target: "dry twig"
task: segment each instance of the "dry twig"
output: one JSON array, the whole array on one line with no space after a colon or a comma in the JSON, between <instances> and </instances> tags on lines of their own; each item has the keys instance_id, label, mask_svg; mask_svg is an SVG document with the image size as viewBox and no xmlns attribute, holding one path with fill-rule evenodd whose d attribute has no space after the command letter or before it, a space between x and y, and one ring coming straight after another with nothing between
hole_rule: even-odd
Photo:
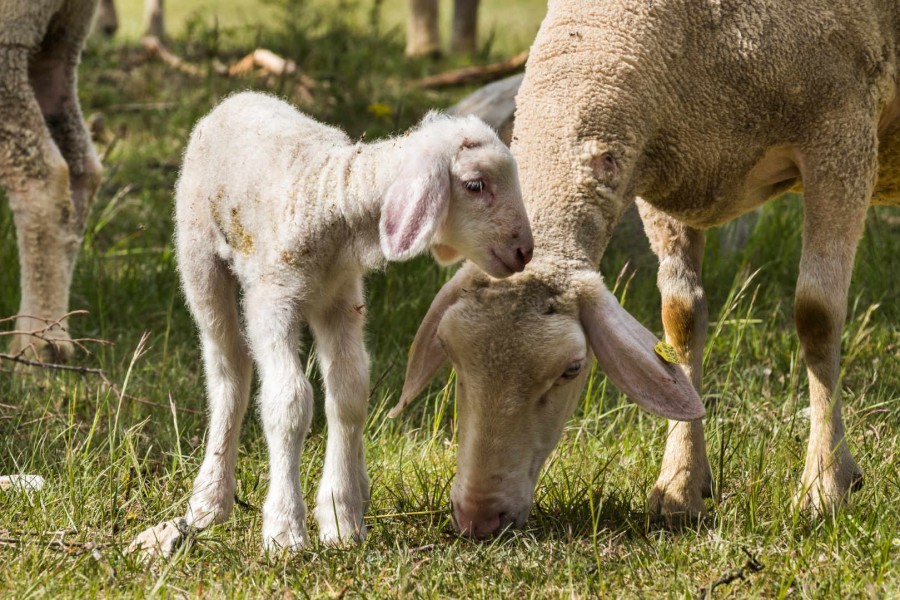
<instances>
[{"instance_id":1,"label":"dry twig","mask_svg":"<svg viewBox=\"0 0 900 600\"><path fill-rule=\"evenodd\" d=\"M699 590L699 597L705 599L710 599L715 588L723 585L727 585L737 580L741 580L746 579L749 574L755 573L764 570L764 565L758 562L756 558L745 548L741 550L747 555L748 559L743 567L733 570L727 572L715 582Z\"/></svg>"},{"instance_id":2,"label":"dry twig","mask_svg":"<svg viewBox=\"0 0 900 600\"><path fill-rule=\"evenodd\" d=\"M474 66L438 74L420 79L411 83L415 86L428 89L432 89L479 82L483 83L499 79L516 71L524 66L528 57L528 51L524 51L503 61L488 65Z\"/></svg>"}]
</instances>

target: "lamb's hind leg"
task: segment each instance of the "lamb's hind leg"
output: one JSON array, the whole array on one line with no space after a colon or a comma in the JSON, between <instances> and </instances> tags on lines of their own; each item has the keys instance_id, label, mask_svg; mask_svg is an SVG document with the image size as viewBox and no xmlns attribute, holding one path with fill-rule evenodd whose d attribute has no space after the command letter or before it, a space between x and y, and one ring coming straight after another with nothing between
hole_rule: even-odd
<instances>
[{"instance_id":1,"label":"lamb's hind leg","mask_svg":"<svg viewBox=\"0 0 900 600\"><path fill-rule=\"evenodd\" d=\"M837 509L851 490L862 483L862 475L845 441L839 385L841 336L846 315L847 299L856 249L864 228L865 217L873 186L875 166L875 141L872 133L870 138L855 139L853 148L842 149L833 143L841 136L830 137L821 148L808 151L806 156L803 245L794 311L796 327L807 366L810 390L810 437L798 501L801 506L827 512ZM842 131L867 131L865 127L848 127Z\"/></svg>"},{"instance_id":2,"label":"lamb's hind leg","mask_svg":"<svg viewBox=\"0 0 900 600\"><path fill-rule=\"evenodd\" d=\"M369 359L363 343L363 298L360 280L355 279L333 304L310 319L310 324L316 339L321 368L324 375L326 391L325 407L328 424L328 433L324 467L315 512L323 542L334 543L350 539L361 540L365 534L363 515L369 499L369 482L366 470L363 438L367 409L369 378Z\"/></svg>"},{"instance_id":3,"label":"lamb's hind leg","mask_svg":"<svg viewBox=\"0 0 900 600\"><path fill-rule=\"evenodd\" d=\"M210 419L203 463L194 482L188 510L184 518L161 523L142 532L129 546L128 552L140 552L144 558L169 557L177 549L191 529L202 529L227 519L232 512L235 490L235 467L241 426L248 402L252 370L249 352L241 334L236 295L237 284L227 267L209 252L194 248L178 240L179 262L185 296L200 333Z\"/></svg>"},{"instance_id":4,"label":"lamb's hind leg","mask_svg":"<svg viewBox=\"0 0 900 600\"><path fill-rule=\"evenodd\" d=\"M295 290L275 285L259 284L247 291L244 301L244 312L250 346L260 374L260 411L269 453L270 473L268 495L263 507L263 545L268 550L288 549L296 550L307 544L306 511L300 484L300 461L303 443L312 420L313 404L313 390L305 376L299 354L299 315L293 301L298 295Z\"/></svg>"},{"instance_id":5,"label":"lamb's hind leg","mask_svg":"<svg viewBox=\"0 0 900 600\"><path fill-rule=\"evenodd\" d=\"M701 281L701 269L704 246L704 232L686 226L639 199L638 206L651 246L659 258L658 285L662 298L662 317L667 341L676 348L684 370L699 394L701 388L702 360L706 336L708 314L705 296ZM704 498L712 495L712 476L706 450L702 420L690 422L670 421L660 474L649 498L649 510L670 520L693 519L707 514Z\"/></svg>"}]
</instances>

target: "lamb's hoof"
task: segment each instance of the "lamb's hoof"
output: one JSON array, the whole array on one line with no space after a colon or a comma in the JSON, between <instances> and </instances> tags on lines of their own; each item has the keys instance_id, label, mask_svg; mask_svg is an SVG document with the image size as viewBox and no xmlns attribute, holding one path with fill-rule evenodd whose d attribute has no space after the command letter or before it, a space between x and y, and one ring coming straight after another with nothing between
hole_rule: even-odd
<instances>
[{"instance_id":1,"label":"lamb's hoof","mask_svg":"<svg viewBox=\"0 0 900 600\"><path fill-rule=\"evenodd\" d=\"M361 518L357 521L353 520L348 520L341 523L336 522L331 516L330 518L318 520L319 524L319 538L322 544L330 546L337 546L352 543L360 543L365 539L366 533L365 525Z\"/></svg>"},{"instance_id":2,"label":"lamb's hoof","mask_svg":"<svg viewBox=\"0 0 900 600\"><path fill-rule=\"evenodd\" d=\"M301 520L299 523L292 523L286 522L278 524L272 524L264 525L263 532L263 548L268 553L295 553L301 551L308 543L308 534L305 526Z\"/></svg>"},{"instance_id":3,"label":"lamb's hoof","mask_svg":"<svg viewBox=\"0 0 900 600\"><path fill-rule=\"evenodd\" d=\"M675 527L695 523L704 519L708 513L704 498L712 497L712 484L710 476L699 482L691 480L687 475L678 475L665 480L661 477L656 483L648 498L648 508L650 513L655 519L664 521L670 527Z\"/></svg>"},{"instance_id":4,"label":"lamb's hoof","mask_svg":"<svg viewBox=\"0 0 900 600\"><path fill-rule=\"evenodd\" d=\"M158 557L169 559L185 542L192 535L192 530L183 517L161 523L144 531L135 538L127 548L126 553L138 553L142 561L150 561Z\"/></svg>"}]
</instances>

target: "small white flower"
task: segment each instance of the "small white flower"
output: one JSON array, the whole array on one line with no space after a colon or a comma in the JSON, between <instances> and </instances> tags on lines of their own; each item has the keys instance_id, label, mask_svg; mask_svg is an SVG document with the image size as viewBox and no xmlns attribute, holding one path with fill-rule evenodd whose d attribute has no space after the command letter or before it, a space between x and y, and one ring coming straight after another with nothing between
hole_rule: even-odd
<instances>
[{"instance_id":1,"label":"small white flower","mask_svg":"<svg viewBox=\"0 0 900 600\"><path fill-rule=\"evenodd\" d=\"M892 543L892 545L896 547L900 547L900 537L896 538L893 538Z\"/></svg>"}]
</instances>

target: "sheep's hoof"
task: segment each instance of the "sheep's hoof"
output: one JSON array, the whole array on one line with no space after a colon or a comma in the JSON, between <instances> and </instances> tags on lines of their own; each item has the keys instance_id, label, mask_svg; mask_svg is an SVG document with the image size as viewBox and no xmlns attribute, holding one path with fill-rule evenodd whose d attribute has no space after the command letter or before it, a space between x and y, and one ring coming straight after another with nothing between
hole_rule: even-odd
<instances>
[{"instance_id":1,"label":"sheep's hoof","mask_svg":"<svg viewBox=\"0 0 900 600\"><path fill-rule=\"evenodd\" d=\"M14 368L17 373L37 373L41 371L41 366L29 363L60 364L67 363L74 353L74 346L66 333L62 332L51 338L48 334L45 339L40 339L27 335L15 336L9 349L9 354L29 362L17 362Z\"/></svg>"},{"instance_id":2,"label":"sheep's hoof","mask_svg":"<svg viewBox=\"0 0 900 600\"><path fill-rule=\"evenodd\" d=\"M664 520L668 526L673 527L698 522L705 518L708 513L704 498L712 497L712 478L708 476L700 481L693 480L686 473L681 473L673 477L664 480L662 476L656 483L648 498L648 510L653 517L659 520Z\"/></svg>"},{"instance_id":3,"label":"sheep's hoof","mask_svg":"<svg viewBox=\"0 0 900 600\"><path fill-rule=\"evenodd\" d=\"M844 446L832 460L830 465L822 469L818 468L824 461L808 461L801 479L801 489L794 501L794 505L799 510L817 515L826 515L836 513L848 500L851 492L859 491L863 485L863 474L848 450Z\"/></svg>"},{"instance_id":4,"label":"sheep's hoof","mask_svg":"<svg viewBox=\"0 0 900 600\"><path fill-rule=\"evenodd\" d=\"M146 562L158 558L169 559L192 535L192 530L183 517L161 523L144 531L135 538L127 548L126 553L138 553L140 559Z\"/></svg>"}]
</instances>

